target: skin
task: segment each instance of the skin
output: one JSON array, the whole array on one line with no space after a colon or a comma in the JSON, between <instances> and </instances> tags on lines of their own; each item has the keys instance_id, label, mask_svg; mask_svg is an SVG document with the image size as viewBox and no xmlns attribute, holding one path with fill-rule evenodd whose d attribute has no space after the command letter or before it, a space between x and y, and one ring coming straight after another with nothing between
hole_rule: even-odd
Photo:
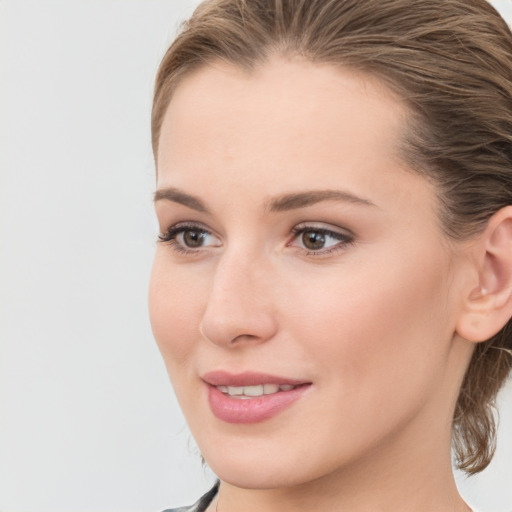
<instances>
[{"instance_id":1,"label":"skin","mask_svg":"<svg viewBox=\"0 0 512 512\"><path fill-rule=\"evenodd\" d=\"M163 122L159 146L157 190L177 189L200 200L207 212L175 195L155 201L161 234L183 221L204 232L204 244L187 250L183 232L157 246L150 288L150 313L153 330L185 417L206 461L221 480L218 508L220 512L251 511L468 511L453 482L450 456L451 420L458 391L474 345L456 333L465 312L463 299L474 276L473 254L466 244L448 242L439 225L435 189L422 177L410 171L400 157L399 145L407 117L406 108L386 87L370 77L342 68L276 57L249 73L223 63L202 68L187 76L176 89ZM210 410L202 374L220 369L235 373L251 370L312 382L309 390L296 403L269 420L249 425L235 425L219 421ZM364 201L329 199L284 211L269 211L269 201L289 194L322 190L345 191ZM302 236L292 231L296 227L332 230L324 249L307 250Z\"/></svg>"}]
</instances>

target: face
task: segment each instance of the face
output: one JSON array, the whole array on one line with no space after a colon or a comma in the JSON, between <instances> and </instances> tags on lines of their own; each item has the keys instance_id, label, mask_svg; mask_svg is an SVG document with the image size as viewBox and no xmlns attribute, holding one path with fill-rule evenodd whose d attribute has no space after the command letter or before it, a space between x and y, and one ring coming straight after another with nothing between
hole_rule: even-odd
<instances>
[{"instance_id":1,"label":"face","mask_svg":"<svg viewBox=\"0 0 512 512\"><path fill-rule=\"evenodd\" d=\"M463 370L454 335L459 306L456 297L463 266L460 255L447 242L439 227L434 190L425 179L407 169L400 157L398 146L407 114L405 107L382 84L349 70L277 57L250 74L225 64L204 67L184 79L175 92L163 122L159 148L156 208L161 234L156 253L150 289L150 320L177 396L191 430L207 462L221 479L248 488L287 486L323 478L394 450L417 455L418 436L447 439L452 409Z\"/></svg>"}]
</instances>

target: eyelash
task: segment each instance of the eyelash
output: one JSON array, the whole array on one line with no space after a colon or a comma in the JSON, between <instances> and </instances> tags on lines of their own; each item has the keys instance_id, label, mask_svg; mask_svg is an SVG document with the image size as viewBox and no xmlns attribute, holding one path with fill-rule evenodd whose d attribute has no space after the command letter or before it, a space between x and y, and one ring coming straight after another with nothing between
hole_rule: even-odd
<instances>
[{"instance_id":1,"label":"eyelash","mask_svg":"<svg viewBox=\"0 0 512 512\"><path fill-rule=\"evenodd\" d=\"M310 232L318 234L338 240L339 242L332 246L326 249L312 250L305 248L300 248L307 256L322 257L343 250L354 243L355 239L352 234L344 233L310 225L300 225L292 228L293 240L286 246L292 246L292 242L298 240L300 236L305 233ZM159 242L171 245L172 249L178 253L191 255L196 254L201 250L201 247L195 249L187 247L177 240L178 236L189 231L201 232L207 235L213 235L210 231L200 224L186 224L180 223L173 226L165 233L159 234L158 239Z\"/></svg>"},{"instance_id":2,"label":"eyelash","mask_svg":"<svg viewBox=\"0 0 512 512\"><path fill-rule=\"evenodd\" d=\"M319 257L326 256L341 251L354 244L355 240L354 234L344 233L312 225L300 225L293 228L292 232L294 236L292 242L300 239L300 236L308 232L317 233L337 240L339 242L328 248L317 250L309 250L306 248L300 248L306 251L307 256Z\"/></svg>"},{"instance_id":3,"label":"eyelash","mask_svg":"<svg viewBox=\"0 0 512 512\"><path fill-rule=\"evenodd\" d=\"M210 236L212 233L200 224L179 223L169 228L167 232L159 234L158 241L162 243L166 243L170 245L174 251L183 254L197 254L199 249L195 249L189 248L177 241L177 236L188 231L192 231L205 233Z\"/></svg>"}]
</instances>

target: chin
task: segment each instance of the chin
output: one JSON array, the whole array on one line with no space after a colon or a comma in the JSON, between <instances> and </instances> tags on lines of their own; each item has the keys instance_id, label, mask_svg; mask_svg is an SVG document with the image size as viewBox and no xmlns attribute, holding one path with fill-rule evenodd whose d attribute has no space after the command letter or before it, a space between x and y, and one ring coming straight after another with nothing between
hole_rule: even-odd
<instances>
[{"instance_id":1,"label":"chin","mask_svg":"<svg viewBox=\"0 0 512 512\"><path fill-rule=\"evenodd\" d=\"M212 469L219 479L233 486L245 489L264 490L294 487L306 483L312 479L305 474L297 474L289 468L281 470L278 468L273 467L276 461L270 460L262 468L255 468L243 463L239 463L235 465L230 465L227 461L222 461L218 468L214 464Z\"/></svg>"},{"instance_id":2,"label":"chin","mask_svg":"<svg viewBox=\"0 0 512 512\"><path fill-rule=\"evenodd\" d=\"M274 443L270 443L265 446L257 442L252 443L247 439L244 447L237 443L226 443L218 442L214 447L210 446L202 452L207 463L220 480L237 487L247 489L272 489L296 487L322 478L343 466L341 454L334 459L329 460L324 451L315 457L307 450L281 443L277 447Z\"/></svg>"}]
</instances>

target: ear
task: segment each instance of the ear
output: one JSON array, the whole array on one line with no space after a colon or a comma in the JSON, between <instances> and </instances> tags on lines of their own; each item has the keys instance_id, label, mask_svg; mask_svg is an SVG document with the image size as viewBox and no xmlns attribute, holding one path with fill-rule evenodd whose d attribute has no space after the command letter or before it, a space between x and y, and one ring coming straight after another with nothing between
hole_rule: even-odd
<instances>
[{"instance_id":1,"label":"ear","mask_svg":"<svg viewBox=\"0 0 512 512\"><path fill-rule=\"evenodd\" d=\"M501 209L490 219L484 232L477 236L477 243L472 247L476 251L475 260L477 282L472 282L464 299L463 309L457 323L456 331L460 336L469 341L476 342L486 341L501 330L512 316L512 206L508 206Z\"/></svg>"}]
</instances>

